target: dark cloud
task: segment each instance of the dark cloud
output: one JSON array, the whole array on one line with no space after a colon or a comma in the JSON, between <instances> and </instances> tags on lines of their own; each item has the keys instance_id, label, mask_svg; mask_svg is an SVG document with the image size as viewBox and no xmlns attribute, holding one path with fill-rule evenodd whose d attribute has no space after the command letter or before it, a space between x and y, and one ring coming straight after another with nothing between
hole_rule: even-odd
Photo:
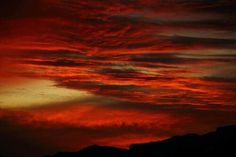
<instances>
[{"instance_id":1,"label":"dark cloud","mask_svg":"<svg viewBox=\"0 0 236 157\"><path fill-rule=\"evenodd\" d=\"M212 10L222 8L222 15L224 11L233 9L227 9L230 5L234 6L232 2L224 1L211 2L195 1L183 1L177 2L173 1L163 2L149 1L144 3L143 1L100 1L92 0L84 2L72 1L54 1L40 0L34 1L23 0L14 2L3 1L2 7L3 17L14 16L19 16L18 20L30 20L23 22L24 27L12 34L15 39L19 34L36 36L32 33L36 31L39 36L34 43L48 43L50 48L57 43L62 47L75 49L80 52L92 53L93 54L97 52L101 53L110 52L114 50L124 51L140 49L141 52L143 49L155 51L167 49L167 47L171 48L178 47L179 49L206 48L235 48L235 43L234 39L221 39L220 36L217 38L200 38L180 36L166 37L157 36L160 34L169 34L175 32L180 29L185 30L194 30L211 31L215 30L229 32L234 32L235 20L231 19L226 16L216 17L210 14ZM3 34L8 37L11 30L15 28L16 23L9 24L3 21L3 27L7 27L8 31ZM172 8L174 13L174 11L184 13L179 15L168 15L167 17L161 13L169 13L168 8ZM201 15L201 10L208 9L211 11L206 11L207 17L205 20L205 15ZM51 34L46 38L41 34ZM184 18L183 14L189 14L189 17ZM39 23L37 26L30 23ZM16 21L19 25L23 23ZM31 16L25 19L24 16ZM198 16L194 17L195 14L199 14ZM150 12L147 10L153 10ZM28 29L22 29L26 27ZM35 18L39 16L40 18ZM35 20L40 20L41 22Z\"/></svg>"},{"instance_id":2,"label":"dark cloud","mask_svg":"<svg viewBox=\"0 0 236 157\"><path fill-rule=\"evenodd\" d=\"M29 0L12 0L10 1L6 0L2 0L0 3L0 18L5 19L26 18L24 17L38 17L44 15L45 15L45 7L48 7L46 6L42 6L44 5L43 0L37 0L33 1Z\"/></svg>"},{"instance_id":3,"label":"dark cloud","mask_svg":"<svg viewBox=\"0 0 236 157\"><path fill-rule=\"evenodd\" d=\"M235 29L235 25L236 21L234 19L222 17L216 18L217 19L211 18L201 19L193 18L179 19L175 17L168 17L148 16L144 14L123 14L119 15L113 15L109 18L114 21L124 23L128 21L130 22L128 23L135 25L139 25L145 27L151 26L155 28L160 31L163 30L179 29L181 30L185 29L186 30L217 30L234 31Z\"/></svg>"},{"instance_id":4,"label":"dark cloud","mask_svg":"<svg viewBox=\"0 0 236 157\"><path fill-rule=\"evenodd\" d=\"M54 59L56 60L48 61L25 61L25 63L30 64L46 65L51 66L64 66L68 67L75 66L90 66L90 64L88 63L84 63L77 61L77 62L73 60L61 59Z\"/></svg>"},{"instance_id":5,"label":"dark cloud","mask_svg":"<svg viewBox=\"0 0 236 157\"><path fill-rule=\"evenodd\" d=\"M220 48L228 48L235 49L236 41L236 39L225 39L209 38L197 38L193 37L179 36L173 36L175 37L171 38L171 42L177 44L182 44L190 46L192 45L196 45L209 47Z\"/></svg>"},{"instance_id":6,"label":"dark cloud","mask_svg":"<svg viewBox=\"0 0 236 157\"><path fill-rule=\"evenodd\" d=\"M186 55L179 53L180 54L174 53L145 53L147 54L128 55L130 59L128 60L135 62L144 62L157 63L161 63L169 65L174 64L178 65L185 64L201 64L205 62L225 62L227 63L232 62L232 64L235 60L235 59L234 55L228 56L220 55L222 56L214 55L209 56L205 55L190 55L184 54Z\"/></svg>"}]
</instances>

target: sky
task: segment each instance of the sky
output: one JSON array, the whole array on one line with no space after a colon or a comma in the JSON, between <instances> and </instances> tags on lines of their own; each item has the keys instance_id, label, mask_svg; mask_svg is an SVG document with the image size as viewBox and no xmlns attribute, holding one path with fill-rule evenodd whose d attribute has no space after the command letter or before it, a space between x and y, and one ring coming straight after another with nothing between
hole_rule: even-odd
<instances>
[{"instance_id":1,"label":"sky","mask_svg":"<svg viewBox=\"0 0 236 157\"><path fill-rule=\"evenodd\" d=\"M87 146L97 144L127 148L130 144L162 140L174 136L193 132L202 134L224 125L236 124L236 4L234 0L85 0L0 0L0 153L7 157L40 157L60 151L76 151Z\"/></svg>"}]
</instances>

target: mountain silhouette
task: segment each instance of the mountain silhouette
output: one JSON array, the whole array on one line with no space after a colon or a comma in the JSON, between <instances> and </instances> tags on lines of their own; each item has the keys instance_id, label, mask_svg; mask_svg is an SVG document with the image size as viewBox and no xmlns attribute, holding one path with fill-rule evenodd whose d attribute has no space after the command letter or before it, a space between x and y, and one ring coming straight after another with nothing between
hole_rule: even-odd
<instances>
[{"instance_id":1,"label":"mountain silhouette","mask_svg":"<svg viewBox=\"0 0 236 157\"><path fill-rule=\"evenodd\" d=\"M135 144L131 145L129 149L125 149L103 146L96 146L96 145L88 147L77 152L61 152L49 157L236 157L236 125L234 126L229 126L218 128L215 132L211 132L204 135L190 134L182 136L176 136L163 141L147 143L143 144Z\"/></svg>"}]
</instances>

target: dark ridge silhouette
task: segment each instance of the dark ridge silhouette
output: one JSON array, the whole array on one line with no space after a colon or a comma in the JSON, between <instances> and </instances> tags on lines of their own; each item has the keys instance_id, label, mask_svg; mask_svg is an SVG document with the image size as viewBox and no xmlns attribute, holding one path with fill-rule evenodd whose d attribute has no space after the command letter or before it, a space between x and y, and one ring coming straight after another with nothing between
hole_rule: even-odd
<instances>
[{"instance_id":1,"label":"dark ridge silhouette","mask_svg":"<svg viewBox=\"0 0 236 157\"><path fill-rule=\"evenodd\" d=\"M218 128L215 132L211 132L204 135L190 134L183 136L176 136L163 141L147 143L143 144L135 144L131 145L129 149L123 149L111 147L103 146L96 146L96 145L88 147L77 152L62 152L52 156L47 157L236 157L236 125L234 126L229 126Z\"/></svg>"},{"instance_id":2,"label":"dark ridge silhouette","mask_svg":"<svg viewBox=\"0 0 236 157\"><path fill-rule=\"evenodd\" d=\"M55 156L50 156L53 157L81 157L79 156L84 157L126 157L127 155L127 151L129 150L117 148L105 146L100 146L94 145L89 147L88 147L79 151L80 152L61 152L56 154Z\"/></svg>"}]
</instances>

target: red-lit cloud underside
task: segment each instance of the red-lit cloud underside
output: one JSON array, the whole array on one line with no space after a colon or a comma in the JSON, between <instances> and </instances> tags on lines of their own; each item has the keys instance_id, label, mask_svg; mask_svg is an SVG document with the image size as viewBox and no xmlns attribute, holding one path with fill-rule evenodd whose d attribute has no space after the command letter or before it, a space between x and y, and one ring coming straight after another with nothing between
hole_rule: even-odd
<instances>
[{"instance_id":1,"label":"red-lit cloud underside","mask_svg":"<svg viewBox=\"0 0 236 157\"><path fill-rule=\"evenodd\" d=\"M24 144L30 145L33 154L42 154L59 150L76 150L87 145L96 144L112 145L124 147L132 143L147 142L189 132L204 132L217 126L236 123L236 31L235 2L229 0L213 1L209 0L191 1L180 0L178 1L144 0L55 0L0 0L0 64L1 84L17 84L17 81L9 81L8 77L15 78L29 78L37 80L49 80L55 82L57 87L87 92L93 96L80 100L75 99L61 103L41 107L19 108L9 109L5 107L0 112L0 138L9 141L8 145L0 143L0 149L4 149L8 153L8 146L14 147L14 154L24 154ZM47 92L41 94L47 95Z\"/></svg>"}]
</instances>

